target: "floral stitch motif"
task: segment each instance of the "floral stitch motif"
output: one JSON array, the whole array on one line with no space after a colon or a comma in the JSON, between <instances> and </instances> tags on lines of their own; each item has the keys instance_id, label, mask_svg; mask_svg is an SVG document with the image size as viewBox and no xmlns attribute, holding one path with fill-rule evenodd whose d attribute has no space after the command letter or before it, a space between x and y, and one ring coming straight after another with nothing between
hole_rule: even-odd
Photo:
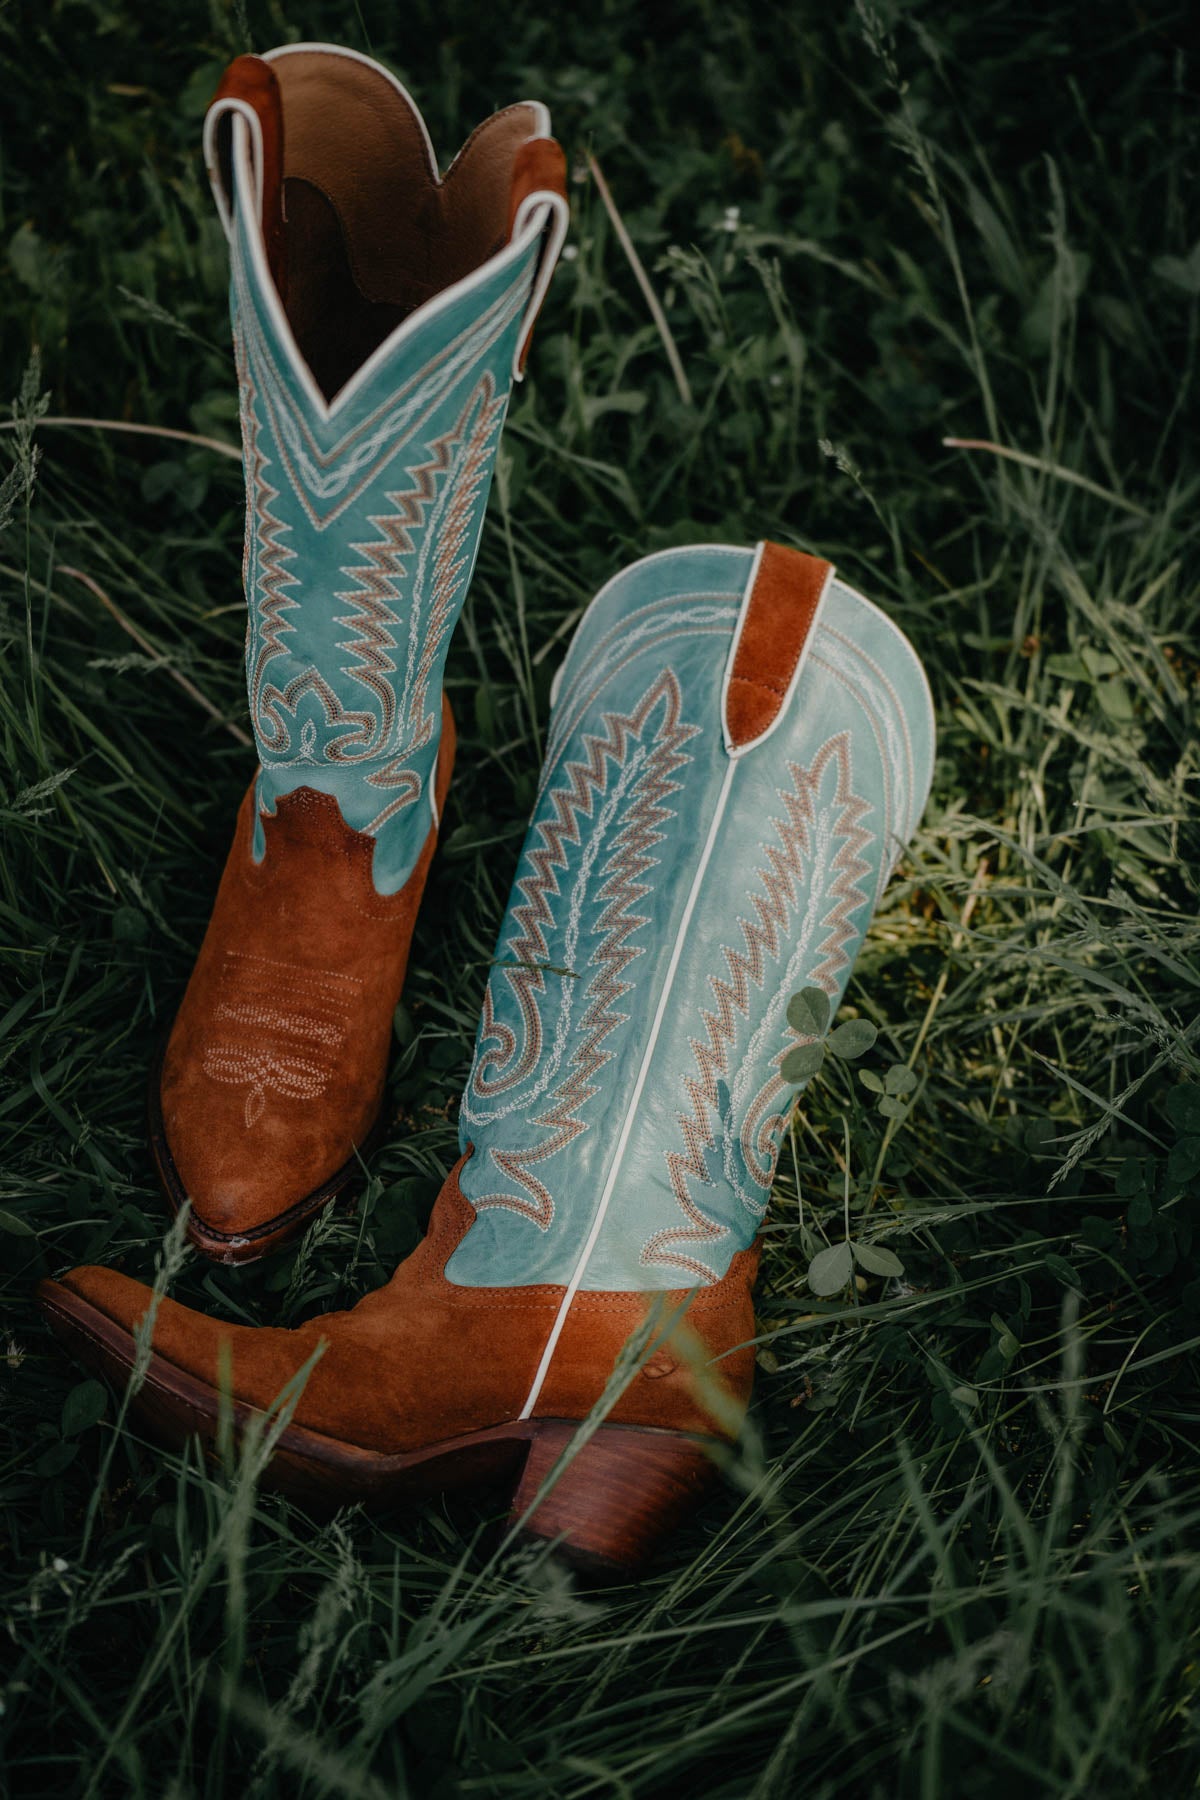
<instances>
[{"instance_id":1,"label":"floral stitch motif","mask_svg":"<svg viewBox=\"0 0 1200 1800\"><path fill-rule=\"evenodd\" d=\"M245 1089L244 1123L251 1130L263 1116L270 1094L285 1100L314 1100L324 1092L347 1034L351 1013L361 982L341 972L299 968L242 952L225 952L213 1014L222 1033L204 1046L201 1067L211 1080Z\"/></svg>"},{"instance_id":2,"label":"floral stitch motif","mask_svg":"<svg viewBox=\"0 0 1200 1800\"><path fill-rule=\"evenodd\" d=\"M213 1079L230 1085L248 1087L243 1115L247 1129L255 1127L265 1110L268 1091L291 1100L310 1100L319 1097L327 1084L327 1073L321 1066L297 1057L288 1057L218 1045L205 1050L203 1062L204 1072Z\"/></svg>"}]
</instances>

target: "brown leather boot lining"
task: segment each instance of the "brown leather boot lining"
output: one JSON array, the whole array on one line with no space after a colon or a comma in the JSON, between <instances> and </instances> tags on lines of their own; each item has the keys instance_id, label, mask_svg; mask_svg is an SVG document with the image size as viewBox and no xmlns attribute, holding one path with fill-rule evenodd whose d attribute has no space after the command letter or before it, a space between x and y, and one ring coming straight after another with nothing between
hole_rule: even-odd
<instances>
[{"instance_id":1,"label":"brown leather boot lining","mask_svg":"<svg viewBox=\"0 0 1200 1800\"><path fill-rule=\"evenodd\" d=\"M493 115L474 132L442 184L431 177L420 121L395 88L376 70L351 59L318 52L297 52L270 65L278 79L284 115L284 204L289 274L287 309L299 348L328 398L410 312L490 259L507 241L517 155L538 127L535 110L523 102Z\"/></svg>"},{"instance_id":2,"label":"brown leather boot lining","mask_svg":"<svg viewBox=\"0 0 1200 1800\"><path fill-rule=\"evenodd\" d=\"M299 277L289 287L286 309L297 345L316 382L327 399L337 393L372 352L407 317L407 307L366 299L353 278L342 221L332 203L318 187L298 176L286 181L287 244L289 261Z\"/></svg>"}]
</instances>

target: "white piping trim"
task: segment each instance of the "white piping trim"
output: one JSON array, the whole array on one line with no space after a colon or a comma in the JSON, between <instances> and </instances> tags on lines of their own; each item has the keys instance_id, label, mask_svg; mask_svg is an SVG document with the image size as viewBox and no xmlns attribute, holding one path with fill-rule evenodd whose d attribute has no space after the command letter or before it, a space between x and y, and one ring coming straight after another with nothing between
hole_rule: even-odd
<instances>
[{"instance_id":1,"label":"white piping trim","mask_svg":"<svg viewBox=\"0 0 1200 1800\"><path fill-rule=\"evenodd\" d=\"M535 117L536 128L531 135L534 138L548 138L552 135L551 126L551 116L548 108L543 102L534 100L526 100L515 104L531 109Z\"/></svg>"},{"instance_id":2,"label":"white piping trim","mask_svg":"<svg viewBox=\"0 0 1200 1800\"><path fill-rule=\"evenodd\" d=\"M251 214L247 236L257 287L286 358L314 413L323 422L329 422L358 394L401 343L496 272L519 260L545 229L552 213L567 213L561 196L539 193L528 197L519 210L508 245L481 265L416 309L383 340L330 402L325 399L299 349L267 262L262 226L263 192L261 124L252 106L230 98L210 106L204 122L203 141L207 172L226 237L232 239L235 222L221 185L215 135L218 120L228 112L234 115L232 151L235 190L253 187L257 203ZM422 134L432 181L439 187L444 184L425 122L407 90L383 65L354 50L318 43L281 46L262 57L267 63L297 52L340 55L380 72L409 106ZM517 359L530 333L566 235L567 217L556 217L553 234L543 256L526 311L527 322L516 350ZM539 102L521 102L535 108L539 125L544 121L547 130L531 133L531 138L549 135L550 112ZM239 121L253 133L256 156L252 155Z\"/></svg>"},{"instance_id":3,"label":"white piping trim","mask_svg":"<svg viewBox=\"0 0 1200 1800\"><path fill-rule=\"evenodd\" d=\"M776 714L768 727L755 738L739 746L732 744L728 724L728 705L729 689L738 650L751 607L762 560L767 546L765 541L759 541L728 656L721 686L721 717L723 741L727 754L732 758L740 757L764 743L783 721L794 697L816 633L823 608L836 572L831 564L828 570L794 668Z\"/></svg>"},{"instance_id":4,"label":"white piping trim","mask_svg":"<svg viewBox=\"0 0 1200 1800\"><path fill-rule=\"evenodd\" d=\"M318 417L326 421L332 418L346 390L331 404L326 401L299 349L267 260L263 233L260 198L259 210L250 212L246 219L246 236L253 273L253 286L269 317L283 356L301 387L309 404ZM232 150L234 192L244 191L248 179L249 143L240 113L234 116Z\"/></svg>"},{"instance_id":5,"label":"white piping trim","mask_svg":"<svg viewBox=\"0 0 1200 1800\"><path fill-rule=\"evenodd\" d=\"M254 268L255 284L262 297L278 341L316 416L328 423L366 386L403 341L416 335L435 317L498 271L518 261L538 235L538 228L528 229L524 238L514 238L501 252L414 311L375 350L336 395L327 403L301 354L268 267L260 217L251 217L246 235ZM242 119L234 118L235 183L248 183L248 145Z\"/></svg>"},{"instance_id":6,"label":"white piping trim","mask_svg":"<svg viewBox=\"0 0 1200 1800\"><path fill-rule=\"evenodd\" d=\"M226 239L232 240L235 222L230 197L226 192L221 175L220 158L216 140L217 127L227 114L233 113L244 119L249 126L254 142L253 166L255 185L257 216L261 224L264 205L263 176L264 153L261 122L255 109L245 101L229 98L211 104L203 121L202 148L206 171Z\"/></svg>"},{"instance_id":7,"label":"white piping trim","mask_svg":"<svg viewBox=\"0 0 1200 1800\"><path fill-rule=\"evenodd\" d=\"M513 238L519 238L525 225L535 223L539 235L550 225L546 243L542 250L533 286L526 306L524 323L514 352L512 373L514 381L524 381L522 362L569 229L569 206L564 196L550 190L540 190L528 195L519 208L513 223Z\"/></svg>"},{"instance_id":8,"label":"white piping trim","mask_svg":"<svg viewBox=\"0 0 1200 1800\"><path fill-rule=\"evenodd\" d=\"M722 678L720 693L720 712L722 735L725 750L732 758L736 753L730 738L728 727L728 698L733 666L748 615L766 546L766 540L759 540L755 546L751 566L744 590Z\"/></svg>"},{"instance_id":9,"label":"white piping trim","mask_svg":"<svg viewBox=\"0 0 1200 1800\"><path fill-rule=\"evenodd\" d=\"M745 546L710 543L673 546L646 555L627 565L611 577L596 593L585 612L584 618L617 583L632 573L645 567L679 557L711 552L742 557L749 553Z\"/></svg>"},{"instance_id":10,"label":"white piping trim","mask_svg":"<svg viewBox=\"0 0 1200 1800\"><path fill-rule=\"evenodd\" d=\"M600 1234L623 1159L655 1050L700 889L711 857L737 765L732 759L728 764L699 863L694 876L639 1071L601 1197L584 1248L564 1294L520 1418L530 1417L542 1388L570 1308Z\"/></svg>"},{"instance_id":11,"label":"white piping trim","mask_svg":"<svg viewBox=\"0 0 1200 1800\"><path fill-rule=\"evenodd\" d=\"M304 53L339 56L358 63L383 76L411 111L418 127L425 147L429 172L436 185L443 185L444 179L439 170L435 149L422 114L411 94L388 67L366 54L344 46L317 42L306 42L280 46L262 54L262 60L271 63L291 54ZM514 103L502 111L513 111L520 107L528 108L534 115L534 129L530 134L530 138L551 137L551 116L544 102L528 100ZM447 176L456 165L470 141L469 137L460 147L446 172Z\"/></svg>"},{"instance_id":12,"label":"white piping trim","mask_svg":"<svg viewBox=\"0 0 1200 1800\"><path fill-rule=\"evenodd\" d=\"M418 126L425 148L429 169L434 180L440 184L436 155L426 124L420 111L409 92L391 71L371 57L348 47L317 42L304 42L281 46L263 54L262 60L272 63L292 54L305 53L339 56L369 68L385 78L410 109Z\"/></svg>"}]
</instances>

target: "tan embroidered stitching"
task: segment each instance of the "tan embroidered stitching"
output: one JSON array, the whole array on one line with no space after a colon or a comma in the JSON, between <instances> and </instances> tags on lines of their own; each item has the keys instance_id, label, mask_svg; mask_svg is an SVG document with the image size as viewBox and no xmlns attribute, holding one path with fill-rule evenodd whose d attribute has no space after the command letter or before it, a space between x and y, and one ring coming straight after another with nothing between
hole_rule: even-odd
<instances>
[{"instance_id":1,"label":"tan embroidered stitching","mask_svg":"<svg viewBox=\"0 0 1200 1800\"><path fill-rule=\"evenodd\" d=\"M246 952L226 951L221 968L214 1017L228 1030L245 1031L245 1039L223 1036L203 1047L202 1070L214 1081L247 1089L244 1110L245 1127L252 1129L263 1116L270 1093L286 1100L312 1100L321 1096L336 1065L336 1055L346 1041L350 1016L361 980L337 971L298 969L280 961Z\"/></svg>"},{"instance_id":2,"label":"tan embroidered stitching","mask_svg":"<svg viewBox=\"0 0 1200 1800\"><path fill-rule=\"evenodd\" d=\"M736 674L730 677L730 686L737 684L758 688L780 697L786 695L788 682L778 682L762 677L752 677Z\"/></svg>"},{"instance_id":3,"label":"tan embroidered stitching","mask_svg":"<svg viewBox=\"0 0 1200 1800\"><path fill-rule=\"evenodd\" d=\"M335 1049L345 1037L345 1023L329 1022L318 1017L283 1013L270 1007L220 1002L215 1006L215 1016L235 1023L310 1040Z\"/></svg>"},{"instance_id":4,"label":"tan embroidered stitching","mask_svg":"<svg viewBox=\"0 0 1200 1800\"><path fill-rule=\"evenodd\" d=\"M203 1069L212 1079L234 1086L249 1086L244 1108L244 1120L248 1130L255 1126L265 1110L268 1089L291 1099L316 1099L326 1086L327 1071L301 1058L283 1058L258 1052L240 1050L233 1046L220 1044L207 1047L203 1057Z\"/></svg>"},{"instance_id":5,"label":"tan embroidered stitching","mask_svg":"<svg viewBox=\"0 0 1200 1800\"><path fill-rule=\"evenodd\" d=\"M280 960L263 957L252 953L237 951L225 951L226 959L252 962L274 969L284 970L291 974L299 973L306 979L317 981L347 982L357 987L362 987L361 978L333 970L305 969L297 972L296 965Z\"/></svg>"}]
</instances>

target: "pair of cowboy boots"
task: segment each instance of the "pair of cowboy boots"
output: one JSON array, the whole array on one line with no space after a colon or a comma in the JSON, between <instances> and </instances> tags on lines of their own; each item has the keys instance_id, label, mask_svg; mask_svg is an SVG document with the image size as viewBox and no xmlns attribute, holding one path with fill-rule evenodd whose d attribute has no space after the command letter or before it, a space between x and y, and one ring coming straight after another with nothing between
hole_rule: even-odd
<instances>
[{"instance_id":1,"label":"pair of cowboy boots","mask_svg":"<svg viewBox=\"0 0 1200 1800\"><path fill-rule=\"evenodd\" d=\"M636 1567L695 1499L739 1430L752 1386L756 1241L794 1093L780 1065L803 1036L787 1023L788 997L815 985L836 1009L873 910L928 795L933 715L922 669L897 627L817 559L763 543L755 549L705 545L653 554L615 576L584 614L555 683L542 781L500 935L461 1111L461 1158L446 1178L425 1239L381 1290L294 1330L229 1326L162 1298L136 1410L167 1441L214 1440L224 1391L241 1423L306 1377L274 1451L272 1478L303 1497L384 1500L507 1481L522 1528L589 1566ZM228 234L247 487L247 673L259 758L196 967L153 1083L152 1140L161 1179L198 1249L224 1261L251 1260L285 1241L349 1185L379 1126L391 1023L455 751L441 684L446 649L469 582L504 410L567 224L562 159L539 104L510 106L477 129L442 181L414 105L383 68L347 51L306 46L232 64L205 127L215 191ZM120 1382L130 1372L150 1290L113 1270L81 1268L42 1286L42 1305L67 1346Z\"/></svg>"}]
</instances>

